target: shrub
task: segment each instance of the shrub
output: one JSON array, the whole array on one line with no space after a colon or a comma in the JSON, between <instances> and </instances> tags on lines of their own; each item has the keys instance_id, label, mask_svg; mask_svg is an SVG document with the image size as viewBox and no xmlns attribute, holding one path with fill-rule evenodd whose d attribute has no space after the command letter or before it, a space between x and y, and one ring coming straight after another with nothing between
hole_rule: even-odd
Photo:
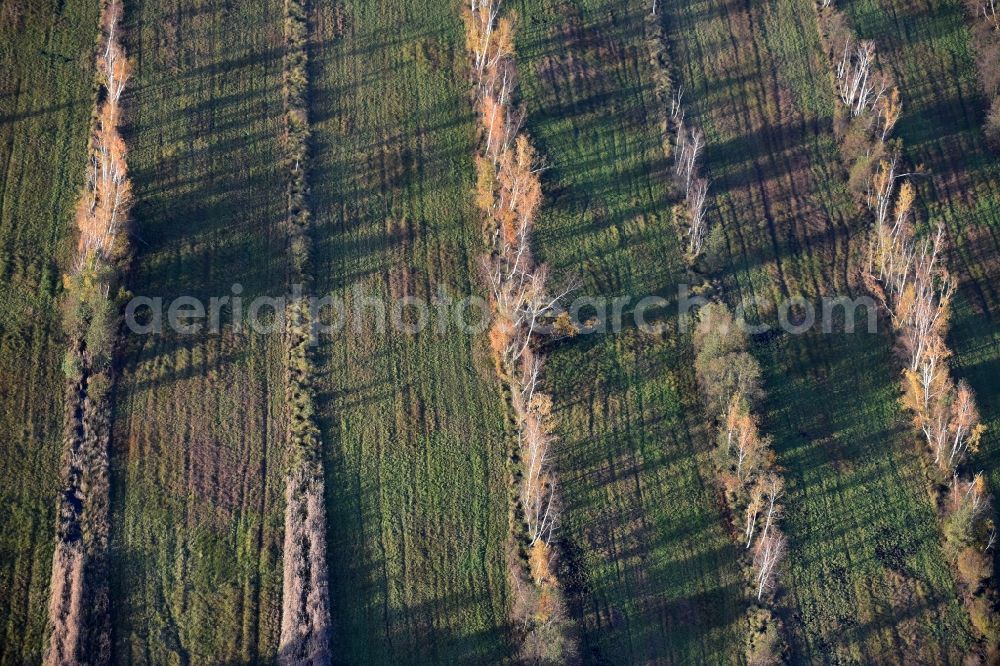
<instances>
[{"instance_id":1,"label":"shrub","mask_svg":"<svg viewBox=\"0 0 1000 666\"><path fill-rule=\"evenodd\" d=\"M969 546L960 552L957 562L958 571L960 575L960 579L974 590L986 579L990 576L990 564L985 555L977 549Z\"/></svg>"},{"instance_id":2,"label":"shrub","mask_svg":"<svg viewBox=\"0 0 1000 666\"><path fill-rule=\"evenodd\" d=\"M985 133L992 146L996 149L1000 149L1000 97L993 100L987 119L985 127Z\"/></svg>"},{"instance_id":3,"label":"shrub","mask_svg":"<svg viewBox=\"0 0 1000 666\"><path fill-rule=\"evenodd\" d=\"M74 351L70 350L65 354L62 365L62 371L65 377L72 381L77 381L81 377L82 371L82 363L80 357Z\"/></svg>"},{"instance_id":4,"label":"shrub","mask_svg":"<svg viewBox=\"0 0 1000 666\"><path fill-rule=\"evenodd\" d=\"M988 598L981 596L974 599L970 605L970 615L972 623L976 630L991 643L996 643L1000 638L1000 624L997 617L992 611L990 602Z\"/></svg>"},{"instance_id":5,"label":"shrub","mask_svg":"<svg viewBox=\"0 0 1000 666\"><path fill-rule=\"evenodd\" d=\"M747 616L748 628L745 649L746 658L748 666L762 666L781 663L783 657L784 645L781 637L780 622L768 609L756 606L749 609Z\"/></svg>"}]
</instances>

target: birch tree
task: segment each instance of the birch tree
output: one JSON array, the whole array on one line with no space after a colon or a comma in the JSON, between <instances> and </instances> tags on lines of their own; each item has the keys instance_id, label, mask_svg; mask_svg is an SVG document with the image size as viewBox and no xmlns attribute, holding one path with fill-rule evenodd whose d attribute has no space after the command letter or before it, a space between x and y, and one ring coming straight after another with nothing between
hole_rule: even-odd
<instances>
[{"instance_id":1,"label":"birch tree","mask_svg":"<svg viewBox=\"0 0 1000 666\"><path fill-rule=\"evenodd\" d=\"M758 602L762 597L764 592L773 588L776 579L777 567L784 558L787 547L787 539L776 528L769 536L760 538L754 560L754 565L756 570L757 594Z\"/></svg>"}]
</instances>

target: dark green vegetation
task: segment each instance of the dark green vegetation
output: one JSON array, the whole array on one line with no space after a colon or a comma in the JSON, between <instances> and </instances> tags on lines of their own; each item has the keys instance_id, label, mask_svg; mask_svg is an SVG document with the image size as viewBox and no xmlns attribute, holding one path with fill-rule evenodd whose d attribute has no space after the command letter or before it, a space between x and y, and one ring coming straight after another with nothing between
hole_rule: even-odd
<instances>
[{"instance_id":1,"label":"dark green vegetation","mask_svg":"<svg viewBox=\"0 0 1000 666\"><path fill-rule=\"evenodd\" d=\"M897 375L886 335L847 334L797 336L779 333L758 337L756 350L765 372L764 431L771 434L787 484L785 531L791 540L783 606L793 657L853 660L958 659L967 643L967 618L955 599L954 584L940 551L934 510L924 490L921 466L899 413ZM715 0L693 4L667 3L666 20L680 74L690 93L688 118L705 129L708 145L705 165L714 185L716 217L725 234L715 262L728 301L745 304L760 321L775 324L774 308L751 306L789 296L858 295L857 262L864 248L863 216L850 201L831 126L835 101L829 65L820 48L813 7L809 3L775 0L739 9Z\"/></svg>"},{"instance_id":2,"label":"dark green vegetation","mask_svg":"<svg viewBox=\"0 0 1000 666\"><path fill-rule=\"evenodd\" d=\"M710 481L706 432L700 428L688 336L677 334L675 309L658 317L670 332L660 335L641 333L631 322L620 334L586 334L550 349L547 376L559 426L556 464L566 507L562 546L566 571L563 579L572 609L582 622L581 655L587 660L623 663L732 661L741 651L738 623L743 613L743 585ZM543 176L547 196L535 226L539 260L550 263L555 283L574 274L583 282L576 295L606 298L660 294L673 298L673 287L685 278L681 246L669 212L668 169L656 123L651 69L644 37L645 2L527 0L514 4L521 19L517 32L522 93L528 110L527 129L551 168Z\"/></svg>"},{"instance_id":3,"label":"dark green vegetation","mask_svg":"<svg viewBox=\"0 0 1000 666\"><path fill-rule=\"evenodd\" d=\"M112 617L115 661L140 663L253 661L269 659L277 650L280 605L284 427L281 335L255 336L244 328L242 334L227 329L220 335L126 335L117 392L112 460ZM137 255L127 286L137 294L161 297L230 295L233 283L241 283L245 300L259 294L281 295L285 285L284 182L280 166L282 3L148 2L126 6L126 47L136 59L137 70L128 94L125 135L137 202L134 209Z\"/></svg>"},{"instance_id":4,"label":"dark green vegetation","mask_svg":"<svg viewBox=\"0 0 1000 666\"><path fill-rule=\"evenodd\" d=\"M987 146L981 129L987 106L976 79L975 54L971 51L968 20L960 1L924 0L915 3L886 0L856 0L844 4L861 37L878 40L882 65L890 70L903 92L903 116L894 133L904 141L904 158L926 171L927 177L913 179L918 191L919 218L931 227L944 223L953 249L947 263L961 283L953 310L949 345L955 352L952 362L958 376L966 378L974 388L986 428L980 453L969 463L972 470L987 470L994 496L1000 488L1000 347L1000 160Z\"/></svg>"},{"instance_id":5,"label":"dark green vegetation","mask_svg":"<svg viewBox=\"0 0 1000 666\"><path fill-rule=\"evenodd\" d=\"M27 3L8 2L0 4L0 310L0 440L0 508L0 664L39 661L43 650L59 473L63 393L61 321L57 303L63 259L68 258L73 209L82 179L89 122L93 101L93 67L98 8L93 2L51 2Z\"/></svg>"},{"instance_id":6,"label":"dark green vegetation","mask_svg":"<svg viewBox=\"0 0 1000 666\"><path fill-rule=\"evenodd\" d=\"M495 661L514 649L507 641L506 544L508 531L508 456L512 441L499 384L495 379L484 334L465 334L453 327L439 332L440 317L434 308L427 328L416 336L378 328L376 308L365 306L360 328L324 339L318 353L319 401L326 452L330 586L334 653L347 663ZM384 303L408 294L430 300L442 285L453 299L478 292L477 257L485 251L479 216L473 205L475 137L459 6L435 0L354 0L315 6L312 69L314 264L317 290L360 307L356 292Z\"/></svg>"}]
</instances>

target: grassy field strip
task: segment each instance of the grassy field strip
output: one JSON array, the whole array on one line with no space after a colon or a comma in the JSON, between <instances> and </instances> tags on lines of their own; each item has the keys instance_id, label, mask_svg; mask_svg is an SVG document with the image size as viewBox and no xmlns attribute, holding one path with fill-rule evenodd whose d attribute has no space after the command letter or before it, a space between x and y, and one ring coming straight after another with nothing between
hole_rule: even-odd
<instances>
[{"instance_id":1,"label":"grassy field strip","mask_svg":"<svg viewBox=\"0 0 1000 666\"><path fill-rule=\"evenodd\" d=\"M323 340L318 352L319 410L326 449L328 548L333 639L338 660L348 663L423 662L497 662L517 649L509 643L505 545L508 533L509 429L501 392L483 336L450 328L441 333L438 308L431 308L428 328L413 335L377 326L377 306L364 305L360 331L352 327ZM314 153L312 177L316 290L360 307L365 296L390 305L401 296L436 297L439 285L455 300L480 292L477 258L484 250L480 218L473 205L475 125L468 96L467 59L458 6L427 0L351 0L336 5L315 3L310 79Z\"/></svg>"},{"instance_id":2,"label":"grassy field strip","mask_svg":"<svg viewBox=\"0 0 1000 666\"><path fill-rule=\"evenodd\" d=\"M756 351L765 373L764 431L775 437L775 448L787 482L785 530L791 540L785 587L788 591L784 620L792 639L792 658L901 660L901 650L931 659L957 655L964 644L965 621L953 595L954 587L938 546L933 511L923 491L918 460L900 435L896 385L870 371L872 367L891 367L887 338L857 335L778 335L759 339ZM832 132L834 96L828 66L819 44L811 5L777 0L739 8L713 1L682 7L665 4L666 24L681 82L690 88L694 105L687 113L707 134L706 166L712 175L717 218L726 235L720 263L731 268L723 280L733 302L752 294L773 299L784 293L809 297L854 293L857 250L848 242L860 226L846 189ZM774 314L765 309L758 313L771 324Z\"/></svg>"},{"instance_id":3,"label":"grassy field strip","mask_svg":"<svg viewBox=\"0 0 1000 666\"><path fill-rule=\"evenodd\" d=\"M962 282L953 306L948 344L955 353L950 361L957 375L971 382L987 430L979 454L973 457L972 469L986 471L995 497L1000 486L1000 388L995 380L1000 374L1000 263L997 258L1000 246L1000 160L987 149L981 129L987 102L979 91L964 10L958 0L920 0L915 3L867 0L853 0L843 3L861 37L878 40L882 65L890 68L903 93L904 115L894 133L904 140L905 158L927 170L929 177L913 179L918 191L919 217L931 228L942 222L946 226L953 248L948 264Z\"/></svg>"},{"instance_id":4,"label":"grassy field strip","mask_svg":"<svg viewBox=\"0 0 1000 666\"><path fill-rule=\"evenodd\" d=\"M116 404L113 461L113 612L115 662L256 662L275 658L280 619L283 453L285 447L283 347L280 335L254 336L244 327L240 333L227 326L221 335L127 335ZM231 295L237 282L246 301L258 294L283 294L286 276L285 192L279 138L283 130L281 84L282 2L234 3L228 9L210 1L131 2L126 13L126 46L136 59L126 132L137 201L134 211L137 256L128 284L133 293L172 299L185 294L203 298Z\"/></svg>"},{"instance_id":5,"label":"grassy field strip","mask_svg":"<svg viewBox=\"0 0 1000 666\"><path fill-rule=\"evenodd\" d=\"M0 306L5 314L0 325L0 433L5 443L0 456L0 506L4 506L4 528L0 532L0 664L36 663L41 660L46 627L48 590L52 560L63 404L62 345L56 295L60 277L60 259L67 257L73 210L83 177L82 165L93 104L94 41L99 7L94 2L33 3L19 12L7 7L0 19L0 284Z\"/></svg>"},{"instance_id":6,"label":"grassy field strip","mask_svg":"<svg viewBox=\"0 0 1000 666\"><path fill-rule=\"evenodd\" d=\"M661 313L671 333L649 336L628 325L620 334L593 334L557 344L551 351L547 374L559 421L557 459L566 505L561 547L567 562L566 581L571 607L583 625L581 652L584 660L616 663L730 661L742 650L738 630L744 595L734 547L723 529L720 500L700 470L708 470L706 432L700 428L689 339L677 333L675 318ZM610 298L659 294L670 298L683 275L682 249L668 211L667 172L658 128L647 121L655 101L643 21L650 8L644 3L528 1L516 3L519 16L518 45L522 92L528 110L527 127L552 167L544 175L546 199L536 230L538 256L558 275L578 274L583 283L578 295Z\"/></svg>"}]
</instances>

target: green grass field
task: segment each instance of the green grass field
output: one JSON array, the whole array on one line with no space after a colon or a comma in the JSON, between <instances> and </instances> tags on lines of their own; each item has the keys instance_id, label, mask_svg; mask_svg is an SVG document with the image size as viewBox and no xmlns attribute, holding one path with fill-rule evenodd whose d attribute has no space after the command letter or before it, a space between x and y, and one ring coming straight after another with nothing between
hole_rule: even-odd
<instances>
[{"instance_id":1,"label":"green grass field","mask_svg":"<svg viewBox=\"0 0 1000 666\"><path fill-rule=\"evenodd\" d=\"M319 350L320 406L326 451L331 607L336 658L350 663L429 662L492 662L508 653L505 548L508 531L508 458L513 436L484 336L439 329L440 316L432 310L429 327L415 336L378 328L374 309L365 309L360 332L350 328L323 341ZM458 300L478 291L477 256L484 251L479 217L473 206L475 126L467 93L464 39L457 7L429 0L354 2L316 7L312 64L314 148L313 196L316 290L354 305L355 288L387 304L407 294L431 300L441 287Z\"/></svg>"},{"instance_id":2,"label":"green grass field","mask_svg":"<svg viewBox=\"0 0 1000 666\"><path fill-rule=\"evenodd\" d=\"M284 435L280 336L255 336L245 331L220 335L126 335L122 351L122 374L117 391L113 448L112 617L116 661L132 663L258 662L272 659L277 649L280 606ZM126 48L136 57L137 74L131 85L125 131L137 200L134 210L136 259L126 284L136 294L161 297L230 295L233 283L240 283L247 301L256 294L280 295L284 290L285 237L279 227L284 209L284 182L280 171L282 3L235 3L226 10L212 2L132 3L126 15Z\"/></svg>"},{"instance_id":3,"label":"green grass field","mask_svg":"<svg viewBox=\"0 0 1000 666\"><path fill-rule=\"evenodd\" d=\"M89 120L93 101L93 58L97 21L96 4L71 0L66 2L4 3L0 19L0 308L4 314L0 326L0 502L0 663L10 664L40 661L43 646L59 477L63 393L61 324L57 301L74 206L82 182Z\"/></svg>"},{"instance_id":4,"label":"green grass field","mask_svg":"<svg viewBox=\"0 0 1000 666\"><path fill-rule=\"evenodd\" d=\"M899 412L896 370L885 331L880 337L857 334L761 335L755 350L765 370L764 430L775 437L774 446L787 483L785 531L791 539L782 616L789 631L793 658L838 661L958 660L967 642L967 619L955 599L953 581L940 551L933 507L925 491L920 461ZM679 70L692 102L687 115L707 131L707 161L717 208L714 221L726 231L721 271L728 299L735 303L800 296L814 301L822 296L857 295L857 260L864 246L863 219L849 199L832 132L834 97L831 72L819 44L813 9L808 3L776 0L739 9L713 1L687 6L668 2L666 20ZM774 309L756 309L761 321L774 324Z\"/></svg>"}]
</instances>

